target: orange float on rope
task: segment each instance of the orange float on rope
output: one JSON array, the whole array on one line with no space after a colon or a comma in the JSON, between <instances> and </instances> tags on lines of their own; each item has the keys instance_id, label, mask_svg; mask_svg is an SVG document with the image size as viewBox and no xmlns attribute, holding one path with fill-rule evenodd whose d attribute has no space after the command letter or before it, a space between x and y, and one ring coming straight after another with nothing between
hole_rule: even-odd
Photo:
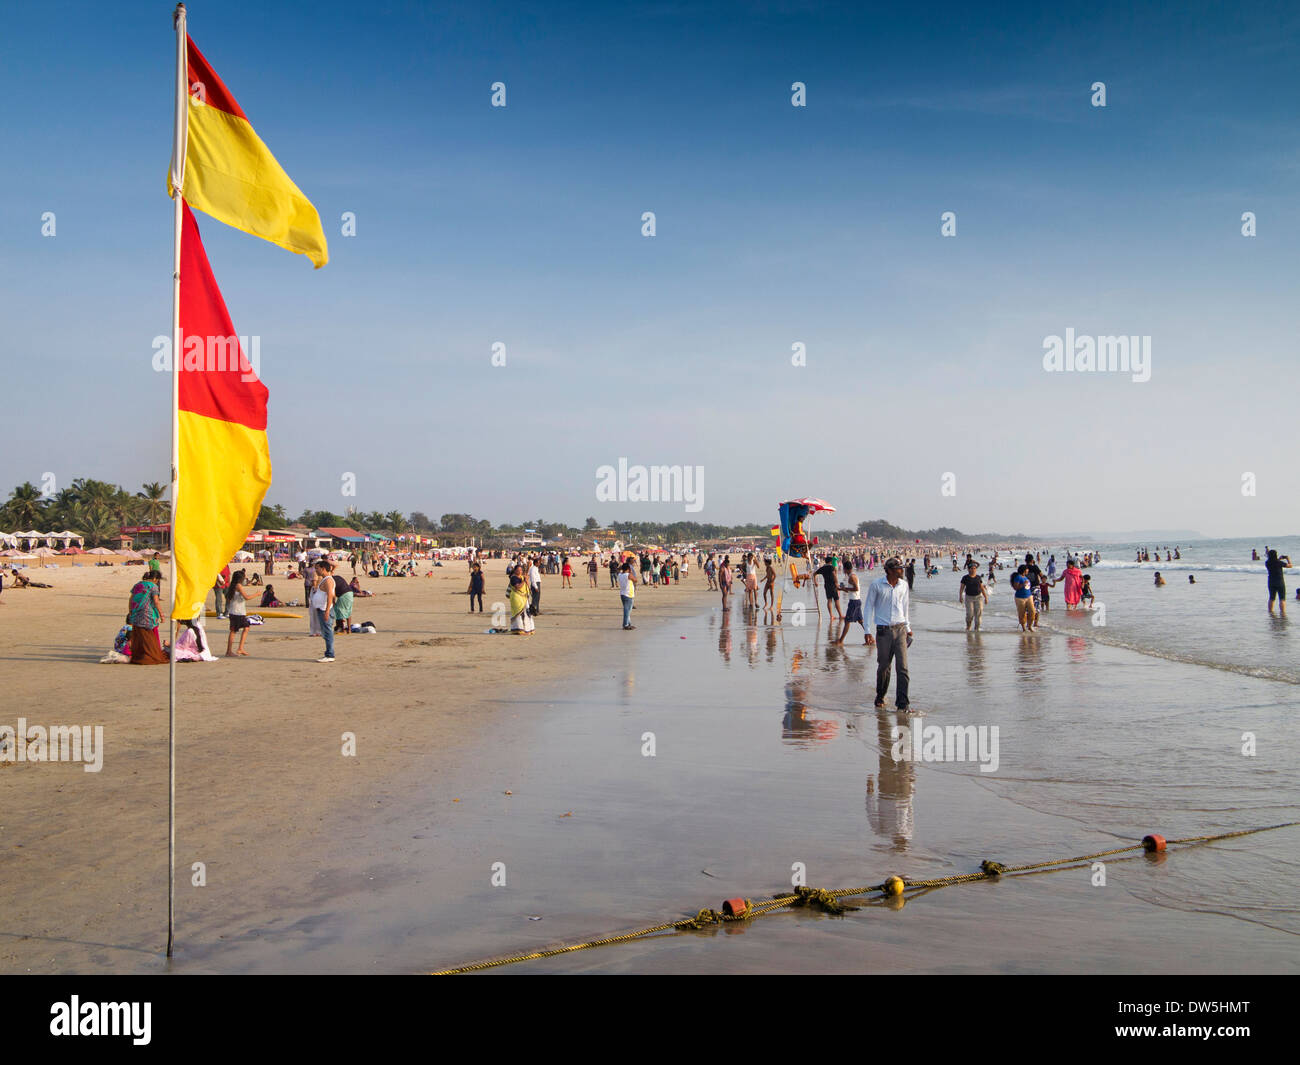
<instances>
[{"instance_id":1,"label":"orange float on rope","mask_svg":"<svg viewBox=\"0 0 1300 1065\"><path fill-rule=\"evenodd\" d=\"M748 909L748 905L744 897L725 900L722 907L723 913L728 916L738 917L744 915Z\"/></svg>"},{"instance_id":2,"label":"orange float on rope","mask_svg":"<svg viewBox=\"0 0 1300 1065\"><path fill-rule=\"evenodd\" d=\"M1166 850L1166 840L1163 836L1156 834L1149 834L1143 837L1142 843L1144 848L1147 852L1159 852Z\"/></svg>"}]
</instances>

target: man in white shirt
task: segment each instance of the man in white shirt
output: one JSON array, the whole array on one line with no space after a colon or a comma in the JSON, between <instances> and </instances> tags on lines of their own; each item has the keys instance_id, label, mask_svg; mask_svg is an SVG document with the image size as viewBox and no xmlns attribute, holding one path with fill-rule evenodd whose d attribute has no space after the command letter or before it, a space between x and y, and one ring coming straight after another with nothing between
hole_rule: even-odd
<instances>
[{"instance_id":1,"label":"man in white shirt","mask_svg":"<svg viewBox=\"0 0 1300 1065\"><path fill-rule=\"evenodd\" d=\"M540 615L541 575L535 555L528 569L528 581L531 593L531 601L529 609L530 615L535 616Z\"/></svg>"},{"instance_id":2,"label":"man in white shirt","mask_svg":"<svg viewBox=\"0 0 1300 1065\"><path fill-rule=\"evenodd\" d=\"M896 708L901 711L909 706L907 650L913 636L910 626L910 598L906 583L902 578L904 567L899 557L891 557L885 563L885 575L870 584L863 608L867 644L877 645L877 678L875 708L883 708L890 681L891 663L897 659L898 680L896 690ZM874 622L876 636L872 638L871 627Z\"/></svg>"}]
</instances>

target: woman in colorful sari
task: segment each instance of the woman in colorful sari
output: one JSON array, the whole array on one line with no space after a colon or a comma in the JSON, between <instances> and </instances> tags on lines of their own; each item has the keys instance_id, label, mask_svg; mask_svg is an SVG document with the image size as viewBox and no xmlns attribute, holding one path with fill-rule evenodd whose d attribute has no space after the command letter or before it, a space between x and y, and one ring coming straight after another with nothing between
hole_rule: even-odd
<instances>
[{"instance_id":1,"label":"woman in colorful sari","mask_svg":"<svg viewBox=\"0 0 1300 1065\"><path fill-rule=\"evenodd\" d=\"M524 576L523 565L518 565L511 574L508 592L511 613L510 632L530 634L535 630L535 624L528 610L530 602L530 592Z\"/></svg>"},{"instance_id":2,"label":"woman in colorful sari","mask_svg":"<svg viewBox=\"0 0 1300 1065\"><path fill-rule=\"evenodd\" d=\"M1067 611L1073 610L1079 606L1082 595L1083 576L1075 558L1071 557L1068 562L1061 578L1065 586L1064 595Z\"/></svg>"},{"instance_id":3,"label":"woman in colorful sari","mask_svg":"<svg viewBox=\"0 0 1300 1065\"><path fill-rule=\"evenodd\" d=\"M127 622L131 625L130 642L130 664L168 664L168 657L161 642L158 629L161 619L161 605L159 591L160 573L150 571L132 588Z\"/></svg>"}]
</instances>

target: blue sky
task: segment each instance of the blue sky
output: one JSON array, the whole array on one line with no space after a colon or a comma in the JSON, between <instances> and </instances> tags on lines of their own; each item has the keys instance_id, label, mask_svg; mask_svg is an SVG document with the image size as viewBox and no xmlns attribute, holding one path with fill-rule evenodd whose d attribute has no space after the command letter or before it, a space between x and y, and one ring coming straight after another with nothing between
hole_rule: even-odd
<instances>
[{"instance_id":1,"label":"blue sky","mask_svg":"<svg viewBox=\"0 0 1300 1065\"><path fill-rule=\"evenodd\" d=\"M704 521L768 520L778 499L809 493L834 501L845 524L882 516L904 525L1011 531L1180 527L1221 535L1292 532L1297 526L1293 388L1300 153L1300 12L1288 4L1004 7L799 4L244 4L195 1L189 30L273 152L322 214L332 256L325 269L199 215L204 241L239 333L260 335L275 480L267 501L329 509L467 511L491 518L673 520L682 504L596 503L596 467L619 460L705 466ZM152 339L170 328L171 213L163 185L171 138L171 4L9 4L0 60L5 166L0 171L0 366L8 383L0 489L51 472L127 483L167 479L169 383L151 370ZM1066 332L1152 336L1152 379L1043 372L1043 338ZM957 236L940 237L941 212L957 212ZM343 211L356 212L357 237L338 234ZM490 107L492 82L506 82L507 107ZM807 107L791 107L791 82L807 84ZM1241 236L1241 212L1256 212L1258 236ZM1090 106L1092 82L1106 82L1107 107ZM56 212L57 237L41 237L42 212ZM657 236L641 236L642 211L656 212ZM807 345L807 366L790 366L792 343ZM341 497L342 474L356 474L357 497ZM495 341L507 344L507 366L489 363ZM1242 473L1256 474L1257 496L1241 495ZM945 472L956 474L956 495L940 494Z\"/></svg>"}]
</instances>

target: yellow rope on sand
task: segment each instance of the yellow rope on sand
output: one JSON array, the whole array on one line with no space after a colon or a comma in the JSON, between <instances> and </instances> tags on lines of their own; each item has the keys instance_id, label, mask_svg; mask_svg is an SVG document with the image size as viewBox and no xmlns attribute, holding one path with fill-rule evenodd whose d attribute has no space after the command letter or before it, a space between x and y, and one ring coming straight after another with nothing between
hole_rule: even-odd
<instances>
[{"instance_id":1,"label":"yellow rope on sand","mask_svg":"<svg viewBox=\"0 0 1300 1065\"><path fill-rule=\"evenodd\" d=\"M834 915L862 908L857 905L843 903L842 899L878 892L887 899L909 891L923 892L949 886L1044 870L1064 871L1064 867L1135 851L1161 850L1166 845L1193 845L1246 836L1298 825L1295 821L1231 832L1162 841L1158 847L1147 841L1160 838L1147 836L1141 843L1071 858L1050 860L1016 866L1007 866L988 860L981 862L981 872L915 880L892 876L880 884L835 890L801 887L756 904L743 898L743 907L730 912L700 909L694 917L544 950L505 956L437 971L429 975L464 974L524 961L544 959L596 947L631 941L670 931L677 933L701 930L710 926L749 920L790 909L803 907Z\"/></svg>"}]
</instances>

